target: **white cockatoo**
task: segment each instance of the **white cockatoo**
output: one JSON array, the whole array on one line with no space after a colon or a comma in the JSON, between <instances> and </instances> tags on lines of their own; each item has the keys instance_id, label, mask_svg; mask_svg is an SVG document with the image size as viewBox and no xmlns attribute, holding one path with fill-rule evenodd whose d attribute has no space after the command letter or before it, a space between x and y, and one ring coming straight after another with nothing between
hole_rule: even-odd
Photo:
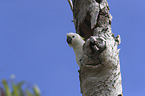
<instances>
[{"instance_id":1,"label":"white cockatoo","mask_svg":"<svg viewBox=\"0 0 145 96\"><path fill-rule=\"evenodd\" d=\"M81 63L80 65L80 63L81 57L82 59L83 51L83 44L86 42L84 40L79 34L75 33L67 33L67 42L71 48L72 46L75 53L76 59L76 60L80 68Z\"/></svg>"}]
</instances>

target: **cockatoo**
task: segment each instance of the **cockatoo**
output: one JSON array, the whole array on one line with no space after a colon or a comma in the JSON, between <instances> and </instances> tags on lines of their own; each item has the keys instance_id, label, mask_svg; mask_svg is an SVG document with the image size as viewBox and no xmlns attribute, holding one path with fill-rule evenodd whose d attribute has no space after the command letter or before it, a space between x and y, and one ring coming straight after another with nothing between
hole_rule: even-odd
<instances>
[{"instance_id":1,"label":"cockatoo","mask_svg":"<svg viewBox=\"0 0 145 96\"><path fill-rule=\"evenodd\" d=\"M76 60L80 68L81 65L80 63L83 53L83 45L85 42L81 36L79 34L75 33L67 33L67 42L71 48L72 46L75 53L76 59Z\"/></svg>"}]
</instances>

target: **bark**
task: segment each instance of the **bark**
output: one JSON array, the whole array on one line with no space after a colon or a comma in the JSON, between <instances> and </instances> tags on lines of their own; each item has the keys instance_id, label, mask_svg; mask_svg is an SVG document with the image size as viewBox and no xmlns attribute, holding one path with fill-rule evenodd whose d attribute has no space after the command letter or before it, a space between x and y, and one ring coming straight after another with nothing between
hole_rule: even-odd
<instances>
[{"instance_id":1,"label":"bark","mask_svg":"<svg viewBox=\"0 0 145 96\"><path fill-rule=\"evenodd\" d=\"M73 21L75 26L76 32L77 33L84 37L86 42L85 43L83 47L83 55L81 60L81 64L79 72L80 84L81 92L83 96L122 96L122 90L121 75L120 70L119 53L119 49L117 49L117 46L121 43L120 36L114 37L114 35L111 30L111 23L112 17L110 13L109 12L109 7L107 1L108 0L68 0L72 10L73 14Z\"/></svg>"}]
</instances>

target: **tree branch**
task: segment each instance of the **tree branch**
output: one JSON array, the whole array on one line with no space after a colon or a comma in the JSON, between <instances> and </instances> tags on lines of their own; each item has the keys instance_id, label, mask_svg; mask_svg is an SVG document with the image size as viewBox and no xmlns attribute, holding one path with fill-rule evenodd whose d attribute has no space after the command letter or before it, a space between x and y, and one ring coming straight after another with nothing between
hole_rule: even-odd
<instances>
[{"instance_id":1,"label":"tree branch","mask_svg":"<svg viewBox=\"0 0 145 96\"><path fill-rule=\"evenodd\" d=\"M73 11L73 5L71 0L68 0L71 10Z\"/></svg>"}]
</instances>

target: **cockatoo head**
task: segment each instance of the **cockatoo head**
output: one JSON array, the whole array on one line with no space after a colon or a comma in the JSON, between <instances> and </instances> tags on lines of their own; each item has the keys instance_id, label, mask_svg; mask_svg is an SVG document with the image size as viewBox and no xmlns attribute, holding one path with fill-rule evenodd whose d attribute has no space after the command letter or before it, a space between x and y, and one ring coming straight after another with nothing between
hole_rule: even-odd
<instances>
[{"instance_id":1,"label":"cockatoo head","mask_svg":"<svg viewBox=\"0 0 145 96\"><path fill-rule=\"evenodd\" d=\"M84 42L83 38L78 34L76 33L67 33L67 43L68 43L70 47L74 47L80 45L82 45Z\"/></svg>"}]
</instances>

